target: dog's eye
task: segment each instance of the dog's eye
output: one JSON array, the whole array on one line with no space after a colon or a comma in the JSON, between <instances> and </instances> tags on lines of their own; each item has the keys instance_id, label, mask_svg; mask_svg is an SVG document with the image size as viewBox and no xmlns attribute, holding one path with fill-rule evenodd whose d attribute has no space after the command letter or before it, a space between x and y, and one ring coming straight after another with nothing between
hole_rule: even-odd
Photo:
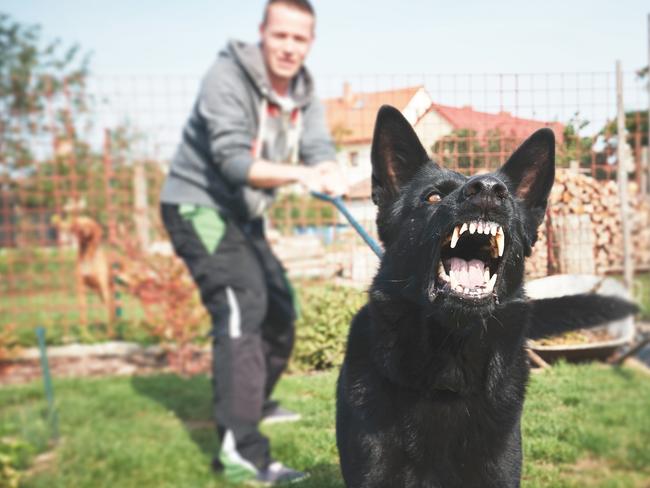
<instances>
[{"instance_id":1,"label":"dog's eye","mask_svg":"<svg viewBox=\"0 0 650 488\"><path fill-rule=\"evenodd\" d=\"M426 201L429 203L434 204L439 202L443 199L442 198L440 194L434 191L434 192L429 193L426 197Z\"/></svg>"}]
</instances>

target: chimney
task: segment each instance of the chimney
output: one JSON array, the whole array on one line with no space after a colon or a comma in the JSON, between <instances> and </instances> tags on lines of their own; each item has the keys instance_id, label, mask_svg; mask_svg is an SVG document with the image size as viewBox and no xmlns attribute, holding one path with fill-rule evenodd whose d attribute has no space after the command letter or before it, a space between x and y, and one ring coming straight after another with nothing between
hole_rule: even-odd
<instances>
[{"instance_id":1,"label":"chimney","mask_svg":"<svg viewBox=\"0 0 650 488\"><path fill-rule=\"evenodd\" d=\"M354 95L351 88L350 83L346 81L343 85L343 101L346 106L352 106L352 105L354 101Z\"/></svg>"}]
</instances>

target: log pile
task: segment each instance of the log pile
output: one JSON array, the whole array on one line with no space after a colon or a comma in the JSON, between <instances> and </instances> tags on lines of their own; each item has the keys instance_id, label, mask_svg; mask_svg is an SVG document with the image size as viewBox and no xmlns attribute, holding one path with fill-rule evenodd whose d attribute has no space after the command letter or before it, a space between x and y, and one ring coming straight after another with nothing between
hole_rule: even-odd
<instances>
[{"instance_id":1,"label":"log pile","mask_svg":"<svg viewBox=\"0 0 650 488\"><path fill-rule=\"evenodd\" d=\"M546 229L547 221L545 221L540 227L538 234L538 239L533 248L531 257L526 260L526 274L527 278L540 278L548 275L548 245Z\"/></svg>"},{"instance_id":2,"label":"log pile","mask_svg":"<svg viewBox=\"0 0 650 488\"><path fill-rule=\"evenodd\" d=\"M603 181L568 170L558 170L549 203L553 244L553 255L558 273L593 272L597 274L617 273L623 270L623 240L620 213L618 187L616 181ZM640 197L635 183L630 183L629 192L630 210L635 268L639 270L646 270L650 268L650 200ZM528 263L527 269L529 276L543 276L549 272L546 266L547 231L548 221L540 228L540 238Z\"/></svg>"}]
</instances>

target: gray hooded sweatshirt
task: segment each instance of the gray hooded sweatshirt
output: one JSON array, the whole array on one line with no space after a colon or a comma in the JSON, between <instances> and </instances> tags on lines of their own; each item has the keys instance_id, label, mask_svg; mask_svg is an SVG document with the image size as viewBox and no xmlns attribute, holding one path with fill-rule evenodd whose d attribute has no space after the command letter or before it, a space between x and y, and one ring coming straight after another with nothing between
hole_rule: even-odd
<instances>
[{"instance_id":1,"label":"gray hooded sweatshirt","mask_svg":"<svg viewBox=\"0 0 650 488\"><path fill-rule=\"evenodd\" d=\"M242 220L259 217L272 202L275 194L273 190L251 188L247 180L250 167L257 157L276 162L299 162L309 165L335 159L334 146L325 122L323 107L315 95L313 81L307 70L303 67L293 80L288 98L278 97L271 89L260 46L235 41L231 41L218 57L203 79L193 110L183 130L182 140L173 159L161 195L162 203L192 204L214 208L227 215Z\"/></svg>"}]
</instances>

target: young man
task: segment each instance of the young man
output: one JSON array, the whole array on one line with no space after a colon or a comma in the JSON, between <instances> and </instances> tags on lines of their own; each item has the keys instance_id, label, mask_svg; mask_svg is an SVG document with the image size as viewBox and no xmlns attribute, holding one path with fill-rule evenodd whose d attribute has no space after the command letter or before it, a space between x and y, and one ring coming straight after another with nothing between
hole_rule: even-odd
<instances>
[{"instance_id":1,"label":"young man","mask_svg":"<svg viewBox=\"0 0 650 488\"><path fill-rule=\"evenodd\" d=\"M334 194L344 193L343 178L334 160L334 147L325 124L323 110L314 92L313 81L303 64L314 39L314 11L307 0L268 0L260 30L261 41L258 46L233 41L222 51L204 79L161 195L163 220L178 256L183 258L200 290L203 303L210 313L213 325L213 371L214 413L221 444L220 455L213 465L218 469L226 468L226 474L246 471L261 481L270 482L298 479L304 475L271 459L268 439L259 432L258 424L265 417L273 420L292 417L269 398L288 361L293 345L295 316L292 292L281 264L273 254L264 235L263 213L273 201L276 187L297 182L309 189Z\"/></svg>"}]
</instances>

